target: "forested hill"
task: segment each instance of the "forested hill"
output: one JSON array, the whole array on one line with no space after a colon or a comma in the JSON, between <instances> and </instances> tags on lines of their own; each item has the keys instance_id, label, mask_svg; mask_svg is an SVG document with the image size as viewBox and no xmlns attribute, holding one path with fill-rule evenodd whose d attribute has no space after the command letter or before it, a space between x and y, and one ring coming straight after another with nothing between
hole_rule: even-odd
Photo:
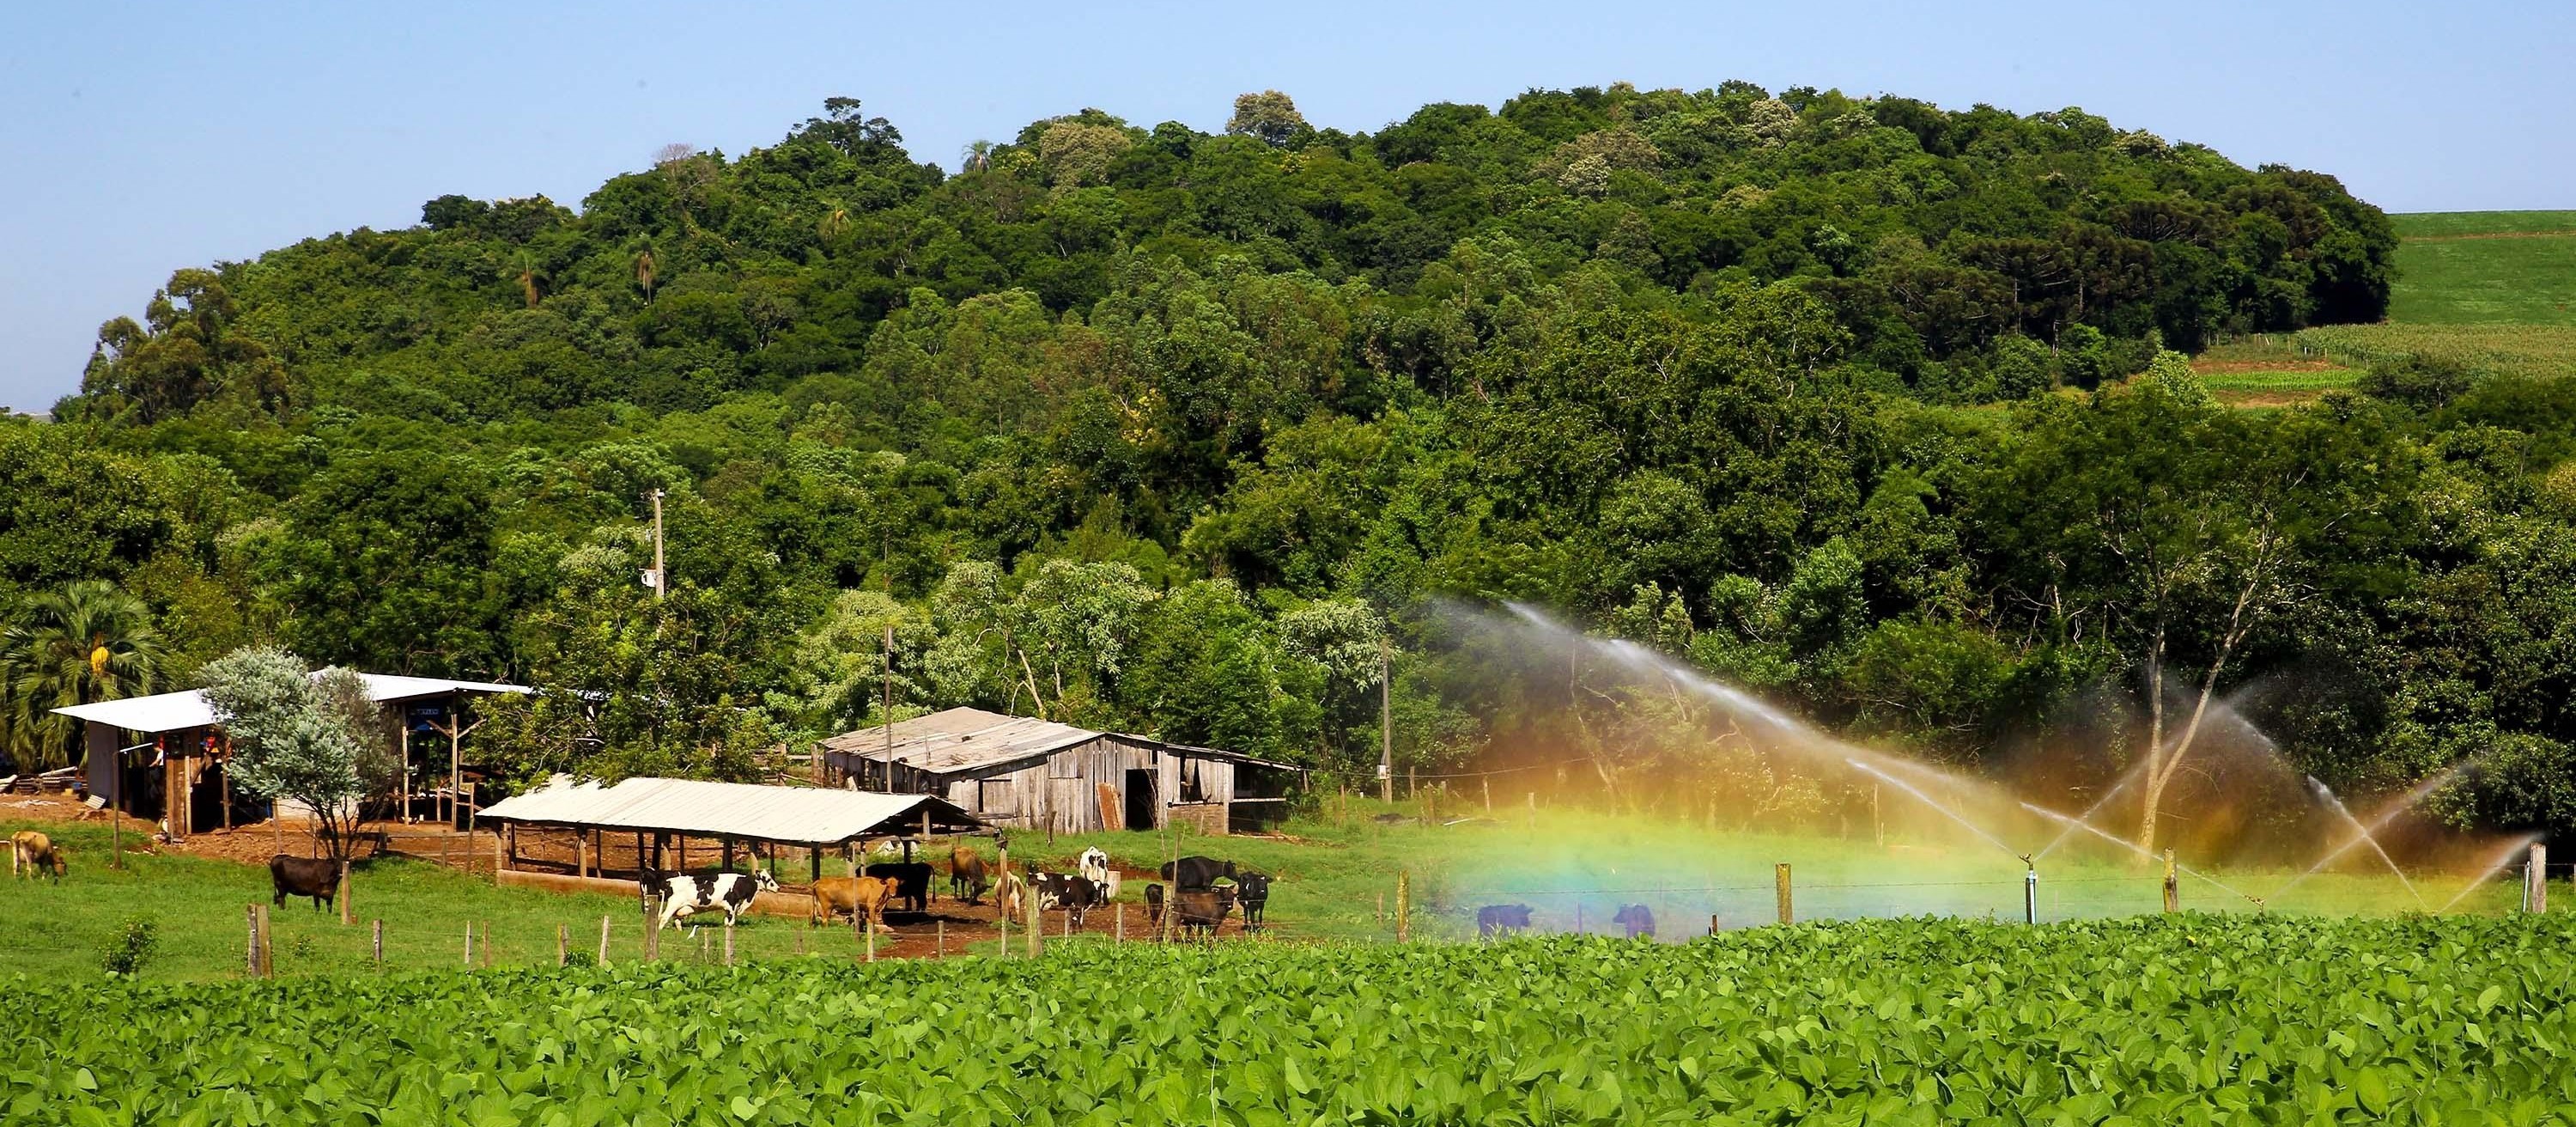
<instances>
[{"instance_id":1,"label":"forested hill","mask_svg":"<svg viewBox=\"0 0 2576 1127\"><path fill-rule=\"evenodd\" d=\"M1446 390L1471 363L1456 307L1579 274L1602 297L1700 319L1747 288L1789 283L1779 296L1818 303L1837 329L1828 353L1935 402L2011 398L2044 387L2049 367L2083 385L2144 367L2143 337L2191 351L2212 335L2379 319L2386 307L2394 237L2384 216L2323 175L2272 167L2250 173L2204 147L2171 143L2072 109L2023 117L1986 107L1952 113L1920 102L1728 84L1715 91L1533 90L1501 108L1435 104L1373 135L1312 130L1284 96L1255 96L1220 137L1169 122L1147 130L1094 110L1028 125L1008 144L974 147L955 177L906 153L894 126L841 98L779 142L736 159L674 147L650 169L610 180L573 211L545 199L430 201L417 228L321 238L216 271L237 331L279 364L173 362L154 344L170 318L110 327L84 412L154 419L226 392L293 409L331 406L421 418L492 420L608 403L691 411L748 389L848 402L887 440L944 422L1009 426L995 405L1020 399L1035 358L1008 358L932 387L894 361L876 328L900 308L917 324L981 296L975 318L1034 348L1067 313L1104 329L1192 284L1275 274L1277 300L1308 313L1286 319L1313 403L1367 412L1404 386ZM1060 358L1047 365L1068 385L1108 383L1107 361ZM2076 354L2042 360L2024 340Z\"/></svg>"},{"instance_id":2,"label":"forested hill","mask_svg":"<svg viewBox=\"0 0 2576 1127\"><path fill-rule=\"evenodd\" d=\"M7 744L20 761L59 761L72 734L41 722L46 702L184 683L212 655L273 639L317 661L605 690L497 715L481 737L527 766L745 775L760 748L873 721L888 628L900 709L971 703L1335 766L1373 765L1378 638L1393 632L1398 759L1422 765L1592 757L1587 779L1634 803L1657 800L1650 777L1757 787L1745 818L1811 817L1835 781L1672 743L1698 726L1579 668L1509 677L1522 653L1463 632L1444 607L1526 599L1656 647L1862 737L1954 760L2066 747L2072 776L2096 775L2156 744L2155 693L2179 716L2212 693L2258 719L2299 766L2344 786L2395 787L2477 750L2500 766L2462 815L2502 824L2576 824L2569 639L2576 477L2557 469L2576 421L2551 387L2503 373L2388 372L2306 408L2232 412L2213 402L2181 354L2215 338L2382 316L2394 242L2386 217L2320 173L2256 169L2073 110L2031 116L1730 83L1714 91L1534 90L1500 108L1437 104L1366 136L1310 128L1283 94L1246 94L1221 136L1086 112L1034 123L945 174L849 99L739 158L675 147L581 201L431 199L414 228L341 234L175 277L140 320L115 320L60 424L0 426L0 609L9 618ZM668 492L672 596L640 587L652 490ZM133 639L130 660L61 660L97 636Z\"/></svg>"}]
</instances>

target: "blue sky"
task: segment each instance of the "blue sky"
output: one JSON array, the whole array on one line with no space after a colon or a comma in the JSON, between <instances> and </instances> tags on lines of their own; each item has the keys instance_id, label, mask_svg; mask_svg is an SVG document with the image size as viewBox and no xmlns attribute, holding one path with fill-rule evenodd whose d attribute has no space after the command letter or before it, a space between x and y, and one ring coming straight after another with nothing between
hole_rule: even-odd
<instances>
[{"instance_id":1,"label":"blue sky","mask_svg":"<svg viewBox=\"0 0 2576 1127\"><path fill-rule=\"evenodd\" d=\"M1238 91L1282 88L1316 125L1371 131L1429 101L1498 102L1526 88L1629 82L1699 89L1732 78L2033 111L2079 105L2122 126L2212 145L2244 164L2281 162L2330 172L2390 211L2576 207L2576 16L2566 4L2222 3L2186 0L2155 4L1631 3L1133 5L1106 12L1069 4L763 4L737 14L662 4L20 4L0 17L0 247L0 405L39 410L75 388L99 321L138 311L169 271L357 226L397 227L416 222L421 201L453 191L485 198L543 193L569 204L670 141L734 151L773 141L835 93L855 96L901 128L915 156L954 166L960 146L979 137L1005 139L1033 119L1094 105L1138 122L1220 127Z\"/></svg>"}]
</instances>

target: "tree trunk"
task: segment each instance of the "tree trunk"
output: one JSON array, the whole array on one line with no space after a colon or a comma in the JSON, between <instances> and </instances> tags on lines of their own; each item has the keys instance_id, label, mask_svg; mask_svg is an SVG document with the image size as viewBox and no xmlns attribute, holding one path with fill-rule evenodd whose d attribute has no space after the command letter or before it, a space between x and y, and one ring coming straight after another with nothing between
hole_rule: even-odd
<instances>
[{"instance_id":1,"label":"tree trunk","mask_svg":"<svg viewBox=\"0 0 2576 1127\"><path fill-rule=\"evenodd\" d=\"M2164 694L2163 690L2165 627L2160 621L2153 631L2148 660L2148 684L2150 727L2144 770L2143 804L2139 833L2140 848L2152 854L2155 847L2159 805L2166 776L2163 767Z\"/></svg>"}]
</instances>

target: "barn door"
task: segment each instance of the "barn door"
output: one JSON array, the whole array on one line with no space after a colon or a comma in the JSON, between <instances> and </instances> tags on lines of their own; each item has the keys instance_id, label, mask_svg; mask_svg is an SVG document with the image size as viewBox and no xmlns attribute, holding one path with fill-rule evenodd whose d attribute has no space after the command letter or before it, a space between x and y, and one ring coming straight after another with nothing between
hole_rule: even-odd
<instances>
[{"instance_id":1,"label":"barn door","mask_svg":"<svg viewBox=\"0 0 2576 1127\"><path fill-rule=\"evenodd\" d=\"M1156 789L1155 771L1148 769L1130 769L1125 772L1125 809L1124 828L1129 830L1150 831L1155 829Z\"/></svg>"}]
</instances>

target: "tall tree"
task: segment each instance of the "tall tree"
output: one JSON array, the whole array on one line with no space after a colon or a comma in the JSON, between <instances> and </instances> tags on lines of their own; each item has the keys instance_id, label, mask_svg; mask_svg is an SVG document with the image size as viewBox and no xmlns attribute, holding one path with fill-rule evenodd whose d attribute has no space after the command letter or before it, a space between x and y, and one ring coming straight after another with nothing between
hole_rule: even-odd
<instances>
[{"instance_id":1,"label":"tall tree","mask_svg":"<svg viewBox=\"0 0 2576 1127\"><path fill-rule=\"evenodd\" d=\"M9 694L10 753L25 766L43 771L73 762L80 752L80 726L69 717L52 714L55 709L150 693L157 682L164 647L147 605L104 581L82 581L29 597L17 620L0 633L0 682Z\"/></svg>"}]
</instances>

